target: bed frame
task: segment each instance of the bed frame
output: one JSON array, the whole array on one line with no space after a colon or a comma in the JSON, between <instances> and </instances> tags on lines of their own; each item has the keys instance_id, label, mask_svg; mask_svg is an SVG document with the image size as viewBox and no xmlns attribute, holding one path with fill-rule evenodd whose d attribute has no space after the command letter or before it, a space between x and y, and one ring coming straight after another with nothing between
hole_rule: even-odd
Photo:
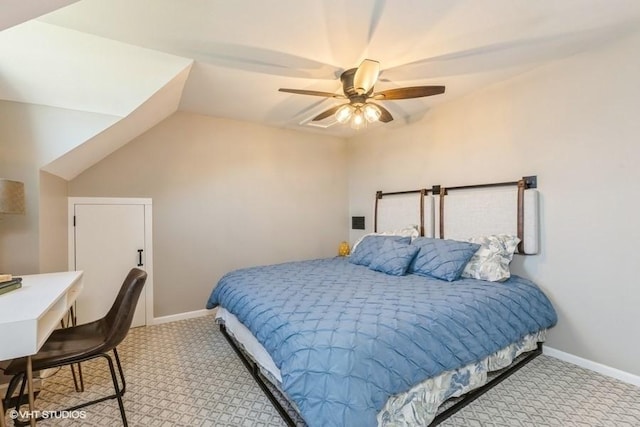
<instances>
[{"instance_id":1,"label":"bed frame","mask_svg":"<svg viewBox=\"0 0 640 427\"><path fill-rule=\"evenodd\" d=\"M296 427L297 425L293 418L280 402L270 388L268 384L269 380L263 377L261 373L260 366L247 355L244 352L232 336L228 333L224 324L219 324L220 331L229 343L241 360L256 382L262 390L288 426L292 427Z\"/></svg>"},{"instance_id":2,"label":"bed frame","mask_svg":"<svg viewBox=\"0 0 640 427\"><path fill-rule=\"evenodd\" d=\"M537 357L543 353L543 342L537 342L537 348L518 357L514 363L499 371L489 380L482 386L468 392L456 400L454 404L438 413L430 425L435 426L441 423L468 405L494 387ZM269 386L269 380L262 375L260 366L247 355L244 352L232 336L228 333L224 324L219 324L220 331L232 347L254 379L288 426L293 427L301 425L295 422L289 411L295 411L292 409L288 410L283 406ZM283 399L286 399L285 395L281 395Z\"/></svg>"},{"instance_id":3,"label":"bed frame","mask_svg":"<svg viewBox=\"0 0 640 427\"><path fill-rule=\"evenodd\" d=\"M447 187L440 185L435 185L428 189L391 192L376 191L374 210L374 231L378 231L378 224L380 201L383 197L396 196L418 195L419 205L418 210L420 217L420 236L429 235L429 230L424 229L430 225L425 224L425 197L430 193L438 198L438 238L445 238L445 196L449 195L450 191L462 190L491 189L501 187L517 187L517 216L516 220L517 228L516 232L521 241L518 247L518 252L523 255L537 254L538 249L537 240L534 246L535 251L525 249L525 238L527 234L524 227L525 217L525 190L537 188L537 176L528 176L516 181L485 184ZM536 349L522 354L510 365L505 368L494 373L485 384L455 399L455 403L438 412L430 425L434 426L441 423L465 407L543 353L543 343L538 341ZM282 396L280 398L288 401L287 397L278 392L276 387L262 374L260 366L248 355L228 332L224 324L220 324L220 330L259 386L288 426L295 427L302 424L296 422L289 412L296 413L292 406L288 411L271 389ZM537 198L536 205L535 219L537 222ZM537 231L537 223L535 229Z\"/></svg>"}]
</instances>

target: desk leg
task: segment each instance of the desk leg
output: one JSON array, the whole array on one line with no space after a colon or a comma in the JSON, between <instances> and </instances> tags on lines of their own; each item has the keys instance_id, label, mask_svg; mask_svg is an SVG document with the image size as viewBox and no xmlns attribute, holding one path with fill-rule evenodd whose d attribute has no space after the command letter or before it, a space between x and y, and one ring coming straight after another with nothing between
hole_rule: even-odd
<instances>
[{"instance_id":1,"label":"desk leg","mask_svg":"<svg viewBox=\"0 0 640 427\"><path fill-rule=\"evenodd\" d=\"M33 383L32 360L31 356L27 356L27 363L26 372L27 376L28 396L29 408L30 414L29 418L31 427L35 427L36 423L34 397Z\"/></svg>"},{"instance_id":2,"label":"desk leg","mask_svg":"<svg viewBox=\"0 0 640 427\"><path fill-rule=\"evenodd\" d=\"M3 405L2 398L0 395L0 427L6 427L5 420L5 411Z\"/></svg>"}]
</instances>

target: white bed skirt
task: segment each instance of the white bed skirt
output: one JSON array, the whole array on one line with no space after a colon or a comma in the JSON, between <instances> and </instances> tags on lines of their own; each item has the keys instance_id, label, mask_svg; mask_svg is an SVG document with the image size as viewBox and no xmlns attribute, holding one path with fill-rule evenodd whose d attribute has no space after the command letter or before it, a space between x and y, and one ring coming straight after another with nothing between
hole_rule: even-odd
<instances>
[{"instance_id":1,"label":"white bed skirt","mask_svg":"<svg viewBox=\"0 0 640 427\"><path fill-rule=\"evenodd\" d=\"M266 350L254 336L247 327L238 320L237 317L222 307L218 307L215 319L224 323L227 330L244 348L244 349L262 369L268 371L280 384L282 381L281 372L275 364L273 360Z\"/></svg>"}]
</instances>

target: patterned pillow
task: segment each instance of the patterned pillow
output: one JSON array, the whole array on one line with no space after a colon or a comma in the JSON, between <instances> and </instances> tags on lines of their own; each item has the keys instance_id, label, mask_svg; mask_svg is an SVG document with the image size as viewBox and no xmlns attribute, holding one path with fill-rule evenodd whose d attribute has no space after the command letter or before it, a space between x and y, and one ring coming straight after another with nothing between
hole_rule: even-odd
<instances>
[{"instance_id":1,"label":"patterned pillow","mask_svg":"<svg viewBox=\"0 0 640 427\"><path fill-rule=\"evenodd\" d=\"M449 281L453 281L459 279L464 267L474 254L480 248L480 244L450 240L421 237L414 240L411 245L417 245L420 249L408 271L421 275L429 276Z\"/></svg>"},{"instance_id":2,"label":"patterned pillow","mask_svg":"<svg viewBox=\"0 0 640 427\"><path fill-rule=\"evenodd\" d=\"M376 256L375 255L369 266L370 269L392 275L401 276L406 274L409 265L417 253L420 249L416 246L397 242L390 240L385 240Z\"/></svg>"},{"instance_id":3,"label":"patterned pillow","mask_svg":"<svg viewBox=\"0 0 640 427\"><path fill-rule=\"evenodd\" d=\"M481 246L466 265L462 273L462 277L471 278L488 281L502 281L507 280L510 276L509 266L520 239L514 235L499 234L468 239L471 242L482 245Z\"/></svg>"},{"instance_id":4,"label":"patterned pillow","mask_svg":"<svg viewBox=\"0 0 640 427\"><path fill-rule=\"evenodd\" d=\"M369 266L374 257L378 254L383 244L386 240L408 244L411 240L411 237L391 236L369 235L362 240L354 250L349 259L349 262L360 265Z\"/></svg>"}]
</instances>

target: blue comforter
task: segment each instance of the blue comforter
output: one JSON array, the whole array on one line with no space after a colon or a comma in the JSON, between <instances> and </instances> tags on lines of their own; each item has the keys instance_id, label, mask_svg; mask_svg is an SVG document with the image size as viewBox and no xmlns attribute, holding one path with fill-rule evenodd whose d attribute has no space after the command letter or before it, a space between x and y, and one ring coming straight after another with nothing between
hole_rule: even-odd
<instances>
[{"instance_id":1,"label":"blue comforter","mask_svg":"<svg viewBox=\"0 0 640 427\"><path fill-rule=\"evenodd\" d=\"M536 285L526 279L514 277L503 283L493 283L471 279L448 282L416 275L392 276L349 263L343 257L258 267L233 271L222 278L208 299L207 308L221 305L236 316L250 330L269 353L281 372L283 389L296 404L309 426L376 426L376 415L390 396L406 391L412 386L426 379L480 360L528 334L555 325L557 316L548 299Z\"/></svg>"}]
</instances>

